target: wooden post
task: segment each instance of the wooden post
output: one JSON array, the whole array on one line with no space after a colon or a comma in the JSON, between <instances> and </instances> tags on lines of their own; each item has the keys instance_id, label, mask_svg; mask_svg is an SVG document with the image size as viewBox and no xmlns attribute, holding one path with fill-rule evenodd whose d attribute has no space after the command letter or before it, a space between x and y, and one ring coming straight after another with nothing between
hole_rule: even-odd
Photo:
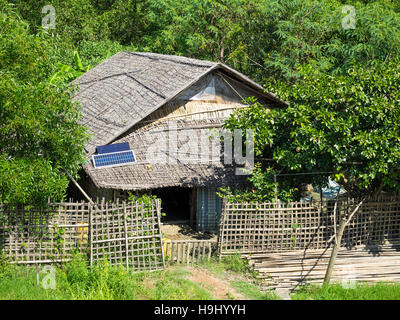
<instances>
[{"instance_id":1,"label":"wooden post","mask_svg":"<svg viewBox=\"0 0 400 320\"><path fill-rule=\"evenodd\" d=\"M65 173L66 173L68 177L74 184L87 200L92 204L93 204L93 202L92 200L86 193L83 189L72 176L64 167L63 169ZM71 199L70 202L72 202Z\"/></svg>"},{"instance_id":2,"label":"wooden post","mask_svg":"<svg viewBox=\"0 0 400 320\"><path fill-rule=\"evenodd\" d=\"M171 242L173 241L169 242L171 248L170 261L173 262L174 262L174 256L175 246L176 248L175 242ZM169 250L168 252L169 248L169 246L166 254L168 257Z\"/></svg>"},{"instance_id":3,"label":"wooden post","mask_svg":"<svg viewBox=\"0 0 400 320\"><path fill-rule=\"evenodd\" d=\"M338 252L340 248L341 241L346 225L346 218L342 217L339 227L339 230L337 235L336 238L329 262L326 272L324 280L324 284L329 284L331 277L331 276L335 262Z\"/></svg>"},{"instance_id":4,"label":"wooden post","mask_svg":"<svg viewBox=\"0 0 400 320\"><path fill-rule=\"evenodd\" d=\"M124 224L125 242L125 248L126 264L126 268L128 272L129 270L129 259L128 234L127 221L126 204L124 200L123 205L123 214Z\"/></svg>"},{"instance_id":5,"label":"wooden post","mask_svg":"<svg viewBox=\"0 0 400 320\"><path fill-rule=\"evenodd\" d=\"M187 246L186 257L186 264L189 265L189 258L190 244L192 243L188 242Z\"/></svg>"},{"instance_id":6,"label":"wooden post","mask_svg":"<svg viewBox=\"0 0 400 320\"><path fill-rule=\"evenodd\" d=\"M89 204L89 226L88 230L89 234L89 239L90 257L90 267L92 267L93 263L93 220L92 222L93 214L93 208L92 204Z\"/></svg>"},{"instance_id":7,"label":"wooden post","mask_svg":"<svg viewBox=\"0 0 400 320\"><path fill-rule=\"evenodd\" d=\"M224 224L226 211L227 203L227 199L225 198L223 198L222 203L222 207L220 220L219 225L219 231L218 233L217 244L218 260L221 261L222 253L222 244L224 233Z\"/></svg>"},{"instance_id":8,"label":"wooden post","mask_svg":"<svg viewBox=\"0 0 400 320\"><path fill-rule=\"evenodd\" d=\"M163 265L163 269L165 269L165 257L164 252L162 235L161 230L161 210L162 210L160 201L158 198L156 201L155 199L156 210L157 222L159 230L159 235L161 250L162 261ZM154 213L155 212L152 212L152 217Z\"/></svg>"},{"instance_id":9,"label":"wooden post","mask_svg":"<svg viewBox=\"0 0 400 320\"><path fill-rule=\"evenodd\" d=\"M39 284L39 275L38 264L39 263L35 262L36 276L36 281L37 287L41 286Z\"/></svg>"}]
</instances>

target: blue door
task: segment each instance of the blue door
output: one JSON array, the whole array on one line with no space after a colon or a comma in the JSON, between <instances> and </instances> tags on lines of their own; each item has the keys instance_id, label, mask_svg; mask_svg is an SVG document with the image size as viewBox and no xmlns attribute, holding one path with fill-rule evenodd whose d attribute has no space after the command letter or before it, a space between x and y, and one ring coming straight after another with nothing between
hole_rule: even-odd
<instances>
[{"instance_id":1,"label":"blue door","mask_svg":"<svg viewBox=\"0 0 400 320\"><path fill-rule=\"evenodd\" d=\"M199 188L197 192L197 227L199 231L206 232L204 231L213 232L217 232L218 228L221 211L222 205L222 200L216 193L217 189L207 188Z\"/></svg>"}]
</instances>

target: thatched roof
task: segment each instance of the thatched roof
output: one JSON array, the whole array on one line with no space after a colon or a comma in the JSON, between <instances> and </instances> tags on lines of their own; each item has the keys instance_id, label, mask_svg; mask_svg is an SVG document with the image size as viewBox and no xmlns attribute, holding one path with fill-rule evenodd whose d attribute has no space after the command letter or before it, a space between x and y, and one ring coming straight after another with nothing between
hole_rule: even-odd
<instances>
[{"instance_id":1,"label":"thatched roof","mask_svg":"<svg viewBox=\"0 0 400 320\"><path fill-rule=\"evenodd\" d=\"M120 52L87 72L74 82L79 85L79 92L74 96L74 100L81 103L83 116L81 121L94 136L86 147L89 153L93 153L97 145L103 145L111 143L128 131L134 125L145 117L176 97L183 91L211 72L218 69L245 83L249 87L256 91L270 101L271 105L284 105L284 103L272 94L264 93L263 88L242 74L221 63L198 60L185 57L146 53Z\"/></svg>"},{"instance_id":2,"label":"thatched roof","mask_svg":"<svg viewBox=\"0 0 400 320\"><path fill-rule=\"evenodd\" d=\"M138 129L135 125L160 108L191 91L196 84L207 81L207 77L219 74L228 77L250 92L254 92L271 107L286 105L273 94L265 93L262 87L245 76L223 64L175 56L147 53L120 52L92 69L74 82L80 86L73 100L81 102L83 117L81 121L94 136L86 147L89 156L84 169L98 188L106 188L128 190L139 190L173 186L232 186L243 183L243 176L236 175L234 165L224 165L222 144L216 139L212 160L204 158L205 150L199 150L201 143L193 137L206 136L210 126L221 131L221 125L225 119L220 118L201 120L181 120L177 122L179 137L168 137L170 126L177 123L164 120ZM118 167L94 168L90 157L95 151L96 146L128 141L135 154L138 162ZM179 153L169 152L167 161L154 161L154 154L164 150L167 136L169 143L176 143L178 148L184 144L189 151ZM183 133L188 135L192 138L182 142Z\"/></svg>"},{"instance_id":3,"label":"thatched roof","mask_svg":"<svg viewBox=\"0 0 400 320\"><path fill-rule=\"evenodd\" d=\"M127 190L138 190L177 186L189 187L198 186L218 187L225 186L238 186L244 183L243 176L235 175L235 165L225 165L223 161L223 145L216 135L221 129L221 121L211 119L204 121L191 121L163 122L153 126L147 130L131 133L116 142L128 142L135 154L137 162L135 164L117 167L103 168L94 168L92 162L88 161L84 167L97 188L107 188ZM171 144L176 144L176 151L171 151ZM212 139L212 146L210 149L210 139Z\"/></svg>"}]
</instances>

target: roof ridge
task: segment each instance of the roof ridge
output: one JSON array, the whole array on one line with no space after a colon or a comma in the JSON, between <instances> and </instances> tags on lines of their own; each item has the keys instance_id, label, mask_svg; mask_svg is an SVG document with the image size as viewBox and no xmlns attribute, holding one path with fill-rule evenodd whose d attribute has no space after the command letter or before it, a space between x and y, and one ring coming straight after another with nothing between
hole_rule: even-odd
<instances>
[{"instance_id":1,"label":"roof ridge","mask_svg":"<svg viewBox=\"0 0 400 320\"><path fill-rule=\"evenodd\" d=\"M266 98L274 104L285 105L282 101L272 94L265 92L262 86L255 82L245 75L221 62L214 62L179 56L147 52L138 52L120 51L102 62L86 73L72 82L83 86L74 94L74 98L88 105L85 120L96 135L89 143L92 150L94 143L110 144L131 130L134 125L178 96L204 77L218 70L225 77L244 83L245 86ZM95 123L90 122L96 114L103 110L103 105L118 101L117 105L126 113L122 105L131 103L133 98L138 100L132 106L133 113L122 122L123 126L109 125L103 126L102 120ZM107 109L107 114L104 119L119 117L120 111L116 109L112 112ZM115 95L123 94L121 100ZM108 82L111 77L117 79ZM177 79L170 79L174 75ZM100 95L96 91L102 90ZM138 87L142 89L133 89Z\"/></svg>"},{"instance_id":2,"label":"roof ridge","mask_svg":"<svg viewBox=\"0 0 400 320\"><path fill-rule=\"evenodd\" d=\"M154 60L163 60L181 64L194 66L208 68L218 63L206 60L201 60L182 56L174 55L159 54L159 53L136 52L124 51L124 53L128 53L129 54L148 58ZM192 60L194 62L189 62L181 61L180 59L188 60ZM204 64L203 64L199 62L204 62ZM157 56L158 57L153 57L153 56ZM172 59L172 58L176 58L177 59Z\"/></svg>"},{"instance_id":3,"label":"roof ridge","mask_svg":"<svg viewBox=\"0 0 400 320\"><path fill-rule=\"evenodd\" d=\"M185 90L189 88L203 77L205 76L222 65L218 63L212 66L211 66L201 74L188 84L174 92L173 94L157 105L148 112L139 120L135 120L128 124L124 129L120 131L111 138L104 143L106 145L116 140L122 135L127 132L136 124L153 112L157 110L164 105L176 97Z\"/></svg>"}]
</instances>

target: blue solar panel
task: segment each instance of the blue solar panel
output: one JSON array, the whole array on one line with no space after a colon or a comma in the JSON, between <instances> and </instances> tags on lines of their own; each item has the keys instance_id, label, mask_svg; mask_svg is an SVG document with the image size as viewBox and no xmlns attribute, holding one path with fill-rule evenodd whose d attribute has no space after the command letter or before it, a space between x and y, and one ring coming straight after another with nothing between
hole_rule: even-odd
<instances>
[{"instance_id":1,"label":"blue solar panel","mask_svg":"<svg viewBox=\"0 0 400 320\"><path fill-rule=\"evenodd\" d=\"M127 164L136 162L136 160L134 154L132 150L127 150L129 151L123 151L104 154L101 154L93 155L92 158L95 168L104 167L110 167L119 166Z\"/></svg>"},{"instance_id":2,"label":"blue solar panel","mask_svg":"<svg viewBox=\"0 0 400 320\"><path fill-rule=\"evenodd\" d=\"M129 143L127 142L123 143L120 143L108 145L101 146L97 146L96 149L97 153L100 154L104 154L117 152L130 150Z\"/></svg>"}]
</instances>

